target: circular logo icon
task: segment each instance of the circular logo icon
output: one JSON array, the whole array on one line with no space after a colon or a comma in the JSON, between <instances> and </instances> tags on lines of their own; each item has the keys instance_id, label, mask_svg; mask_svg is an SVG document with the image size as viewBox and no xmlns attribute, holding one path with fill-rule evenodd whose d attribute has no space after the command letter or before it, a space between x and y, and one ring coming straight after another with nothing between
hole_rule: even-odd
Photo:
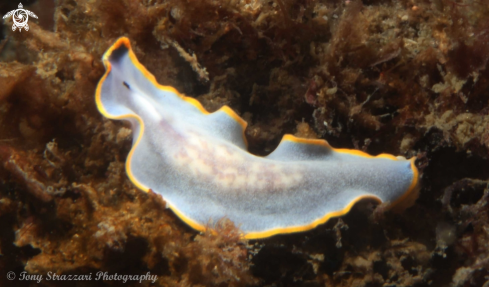
<instances>
[{"instance_id":1,"label":"circular logo icon","mask_svg":"<svg viewBox=\"0 0 489 287\"><path fill-rule=\"evenodd\" d=\"M13 16L13 20L16 26L19 27L24 27L27 23L28 19L28 15L26 11L23 9L16 9Z\"/></svg>"},{"instance_id":2,"label":"circular logo icon","mask_svg":"<svg viewBox=\"0 0 489 287\"><path fill-rule=\"evenodd\" d=\"M3 19L5 19L12 16L13 20L12 31L16 31L17 29L22 32L22 27L25 31L29 31L29 26L27 22L28 22L29 16L36 18L39 18L34 13L28 10L24 9L23 10L23 5L21 3L18 5L18 9L14 10L13 10L9 12L3 16Z\"/></svg>"}]
</instances>

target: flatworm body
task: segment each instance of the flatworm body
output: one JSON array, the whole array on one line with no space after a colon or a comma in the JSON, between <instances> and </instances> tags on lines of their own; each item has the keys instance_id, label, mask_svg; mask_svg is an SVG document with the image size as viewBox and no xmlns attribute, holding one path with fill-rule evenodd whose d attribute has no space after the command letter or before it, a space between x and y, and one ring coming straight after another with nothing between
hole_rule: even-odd
<instances>
[{"instance_id":1,"label":"flatworm body","mask_svg":"<svg viewBox=\"0 0 489 287\"><path fill-rule=\"evenodd\" d=\"M126 169L130 180L143 191L151 190L162 195L167 204L181 219L197 230L204 230L207 225L224 217L229 218L242 230L245 238L262 238L281 233L288 233L309 230L331 218L347 213L356 202L365 198L372 198L380 202L398 203L413 194L418 178L418 172L414 164L414 159L408 160L385 154L371 156L358 150L334 149L326 141L297 138L286 134L277 148L269 156L261 157L248 153L244 133L247 123L226 105L214 113L208 113L197 100L179 94L174 88L159 85L152 74L139 63L127 38L120 38L105 54L103 58L106 70L96 90L96 103L101 113L108 118L130 121L133 129L133 146L127 158Z\"/></svg>"}]
</instances>

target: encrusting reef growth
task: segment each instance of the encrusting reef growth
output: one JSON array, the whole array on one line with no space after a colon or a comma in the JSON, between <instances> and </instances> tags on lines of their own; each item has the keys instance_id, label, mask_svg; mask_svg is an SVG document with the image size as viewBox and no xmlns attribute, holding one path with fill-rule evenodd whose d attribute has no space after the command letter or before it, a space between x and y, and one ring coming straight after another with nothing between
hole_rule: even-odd
<instances>
[{"instance_id":1,"label":"encrusting reef growth","mask_svg":"<svg viewBox=\"0 0 489 287\"><path fill-rule=\"evenodd\" d=\"M6 272L37 274L87 274L101 271L122 274L158 274L157 282L143 281L143 286L485 286L489 283L489 66L489 2L485 0L399 0L331 1L307 0L181 0L155 1L111 0L103 1L41 0L25 8L39 14L39 21L29 18L30 31L11 32L12 19L4 20L0 52L0 286L30 286L31 281L7 281ZM129 125L103 118L96 109L94 99L95 88L104 71L100 56L120 36L128 36L139 60L156 76L157 80L199 100L209 112L228 104L249 123L246 133L251 152L264 156L275 148L285 132L311 138L325 138L334 147L361 149L371 154L388 153L417 158L417 166L422 174L420 195L416 203L402 214L385 211L385 206L362 202L344 217L333 219L312 231L252 241L243 240L232 223L222 219L215 228L217 232L196 233L167 210L160 195L138 191L128 180L123 166L132 141ZM87 281L84 286L114 286L118 281ZM72 286L73 282L43 281L41 286ZM17 7L0 6L2 15ZM41 22L41 17L54 17L54 22Z\"/></svg>"}]
</instances>

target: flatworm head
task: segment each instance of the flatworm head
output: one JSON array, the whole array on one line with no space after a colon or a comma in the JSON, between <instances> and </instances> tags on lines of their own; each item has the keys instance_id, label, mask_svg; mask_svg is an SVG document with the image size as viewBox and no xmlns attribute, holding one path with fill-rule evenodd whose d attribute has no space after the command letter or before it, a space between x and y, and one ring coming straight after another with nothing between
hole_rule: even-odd
<instances>
[{"instance_id":1,"label":"flatworm head","mask_svg":"<svg viewBox=\"0 0 489 287\"><path fill-rule=\"evenodd\" d=\"M225 217L233 221L242 231L245 238L251 239L268 237L276 234L305 231L311 229L333 217L345 215L358 200L369 198L398 205L415 196L418 174L414 161L385 154L374 156L355 150L332 148L326 141L297 138L286 134L277 148L269 156L261 157L249 153L244 135L247 123L226 105L214 113L207 112L197 100L181 95L172 87L159 85L154 77L137 59L127 38L121 38L102 56L106 71L99 83L96 92L96 103L100 112L107 118L130 121L133 131L133 145L126 162L126 170L129 178L140 190L160 193L168 205L182 220L197 230L204 230L208 224Z\"/></svg>"}]
</instances>

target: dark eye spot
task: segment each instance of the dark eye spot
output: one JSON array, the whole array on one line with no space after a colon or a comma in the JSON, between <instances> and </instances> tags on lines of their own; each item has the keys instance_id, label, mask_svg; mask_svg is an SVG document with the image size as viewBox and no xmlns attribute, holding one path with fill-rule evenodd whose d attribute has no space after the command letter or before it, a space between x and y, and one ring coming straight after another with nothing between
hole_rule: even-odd
<instances>
[{"instance_id":1,"label":"dark eye spot","mask_svg":"<svg viewBox=\"0 0 489 287\"><path fill-rule=\"evenodd\" d=\"M125 82L123 82L123 84L126 88L130 90L130 86Z\"/></svg>"}]
</instances>

